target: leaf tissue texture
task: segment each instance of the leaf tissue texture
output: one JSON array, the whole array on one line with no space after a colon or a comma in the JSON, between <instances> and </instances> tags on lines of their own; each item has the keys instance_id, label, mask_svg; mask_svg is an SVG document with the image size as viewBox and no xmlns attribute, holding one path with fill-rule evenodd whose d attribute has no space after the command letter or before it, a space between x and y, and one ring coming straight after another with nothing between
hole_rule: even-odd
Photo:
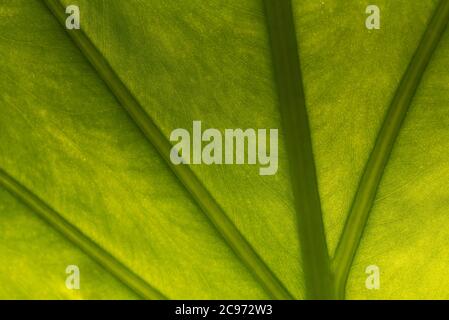
<instances>
[{"instance_id":1,"label":"leaf tissue texture","mask_svg":"<svg viewBox=\"0 0 449 320\"><path fill-rule=\"evenodd\" d=\"M376 0L381 13L381 29L369 31L365 26L367 1L249 0L245 1L155 0L0 0L0 261L0 299L380 299L448 299L449 225L448 155L449 145L449 34L445 28L449 17L449 0ZM189 130L198 119L204 128L279 129L279 169L274 176L261 176L254 165L172 165L169 157L171 132L179 127ZM65 30L65 7L74 4L80 6L81 30ZM66 287L66 266L78 265L82 277L79 291ZM366 267L374 265L380 269L380 288L372 290L366 287ZM396 105L403 105L403 118L393 135L385 128ZM376 181L365 187L363 181L373 173L371 163L377 156L384 160ZM391 143L391 150L375 151L384 134ZM358 215L357 199L369 193L373 195ZM297 66L294 76L287 67L279 73L283 64ZM407 73L419 69L414 85Z\"/></svg>"}]
</instances>

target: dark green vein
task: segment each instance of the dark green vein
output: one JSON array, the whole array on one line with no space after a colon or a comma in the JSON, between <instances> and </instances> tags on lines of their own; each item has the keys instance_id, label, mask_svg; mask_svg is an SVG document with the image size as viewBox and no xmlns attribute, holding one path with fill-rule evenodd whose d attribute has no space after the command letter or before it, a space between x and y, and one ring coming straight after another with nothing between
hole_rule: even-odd
<instances>
[{"instance_id":1,"label":"dark green vein","mask_svg":"<svg viewBox=\"0 0 449 320\"><path fill-rule=\"evenodd\" d=\"M132 272L128 268L107 252L101 248L74 226L30 191L1 169L0 170L0 184L14 196L21 201L52 227L74 244L95 261L129 288L144 299L167 299L158 290L154 288L137 275Z\"/></svg>"},{"instance_id":2,"label":"dark green vein","mask_svg":"<svg viewBox=\"0 0 449 320\"><path fill-rule=\"evenodd\" d=\"M215 227L229 246L260 283L270 296L276 299L292 299L292 296L265 263L231 221L220 206L194 173L189 166L182 165L178 166L172 164L169 157L172 146L168 140L123 83L106 60L86 35L80 30L70 30L68 34L97 72L99 76L105 83L149 141L157 150L162 157ZM43 0L46 5L64 27L66 17L64 8L58 0Z\"/></svg>"},{"instance_id":3,"label":"dark green vein","mask_svg":"<svg viewBox=\"0 0 449 320\"><path fill-rule=\"evenodd\" d=\"M295 208L297 212L299 235L301 247L307 294L306 299L333 299L333 290L331 270L322 217L310 132L304 94L298 51L291 0L265 0L266 15L268 22L274 66L280 105L280 111L282 116L291 174L293 191L295 198Z\"/></svg>"},{"instance_id":4,"label":"dark green vein","mask_svg":"<svg viewBox=\"0 0 449 320\"><path fill-rule=\"evenodd\" d=\"M377 190L403 122L419 84L430 60L443 34L449 19L449 0L442 0L439 4L433 17L430 22L402 80L387 113L371 154L367 162L357 190L354 200L338 245L333 263L336 277L336 290L339 298L344 298L345 288L350 269L376 196Z\"/></svg>"}]
</instances>

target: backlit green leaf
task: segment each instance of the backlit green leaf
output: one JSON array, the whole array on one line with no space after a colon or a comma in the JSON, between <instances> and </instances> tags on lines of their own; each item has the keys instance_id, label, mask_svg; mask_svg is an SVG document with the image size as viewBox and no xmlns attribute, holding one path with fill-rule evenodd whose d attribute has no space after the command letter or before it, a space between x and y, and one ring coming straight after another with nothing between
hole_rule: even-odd
<instances>
[{"instance_id":1,"label":"backlit green leaf","mask_svg":"<svg viewBox=\"0 0 449 320\"><path fill-rule=\"evenodd\" d=\"M375 1L381 12L380 30L366 29L366 1L248 0L244 1L156 0L0 0L0 284L0 298L55 299L302 299L449 298L447 290L449 202L447 157L449 148L448 33L444 32L449 16L449 0ZM170 162L170 133L179 127L191 131L193 121L201 121L204 128L279 129L279 166L276 175L261 176L255 165L175 165ZM65 30L65 6L78 5L81 13L81 30ZM78 265L82 281L78 291L66 287L66 266ZM374 265L380 268L380 288L372 291L366 287L366 267Z\"/></svg>"}]
</instances>

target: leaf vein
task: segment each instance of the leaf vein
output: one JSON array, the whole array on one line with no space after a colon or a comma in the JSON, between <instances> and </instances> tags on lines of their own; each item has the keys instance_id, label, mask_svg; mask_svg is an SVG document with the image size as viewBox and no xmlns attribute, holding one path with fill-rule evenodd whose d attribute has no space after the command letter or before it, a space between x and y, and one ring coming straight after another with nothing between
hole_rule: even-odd
<instances>
[{"instance_id":1,"label":"leaf vein","mask_svg":"<svg viewBox=\"0 0 449 320\"><path fill-rule=\"evenodd\" d=\"M214 198L189 166L183 165L177 166L172 163L169 156L172 146L153 120L146 112L122 81L99 51L82 30L69 30L68 34L82 53L91 64L101 78L147 139L156 149L166 163L208 218L228 245L261 285L274 299L292 299L293 297L269 267L262 259L229 218ZM65 18L65 12L61 3L57 0L42 0L60 23L64 26Z\"/></svg>"},{"instance_id":2,"label":"leaf vein","mask_svg":"<svg viewBox=\"0 0 449 320\"><path fill-rule=\"evenodd\" d=\"M449 18L449 0L441 0L436 10L400 83L390 106L388 110L372 151L366 165L355 194L351 208L338 244L333 262L337 295L342 299L345 294L345 287L352 263L357 251L376 197L377 191L403 123L427 67L446 28Z\"/></svg>"},{"instance_id":3,"label":"leaf vein","mask_svg":"<svg viewBox=\"0 0 449 320\"><path fill-rule=\"evenodd\" d=\"M14 196L37 214L42 219L67 239L74 244L95 261L124 284L144 299L166 299L166 297L110 254L99 246L76 227L68 221L23 185L13 178L2 169L0 169L0 184Z\"/></svg>"},{"instance_id":4,"label":"leaf vein","mask_svg":"<svg viewBox=\"0 0 449 320\"><path fill-rule=\"evenodd\" d=\"M333 299L333 289L329 258L322 216L311 137L302 80L297 41L291 0L265 0L266 13L270 35L275 77L278 89L280 113L282 117L288 155L296 211L307 293L305 298L314 299Z\"/></svg>"}]
</instances>

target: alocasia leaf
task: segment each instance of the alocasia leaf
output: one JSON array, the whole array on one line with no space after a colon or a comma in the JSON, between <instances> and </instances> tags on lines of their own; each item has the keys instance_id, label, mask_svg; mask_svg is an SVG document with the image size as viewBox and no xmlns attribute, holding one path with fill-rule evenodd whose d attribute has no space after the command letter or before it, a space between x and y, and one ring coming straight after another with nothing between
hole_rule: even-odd
<instances>
[{"instance_id":1,"label":"alocasia leaf","mask_svg":"<svg viewBox=\"0 0 449 320\"><path fill-rule=\"evenodd\" d=\"M444 31L449 15L449 1L376 1L382 12L380 30L366 30L365 1L305 0L198 1L0 0L0 209L0 298L149 298L153 299L374 298L447 298L447 213L449 206L447 152L449 145L448 36ZM173 165L170 161L170 133L177 128L190 128L196 119L209 128L279 128L279 169L275 175L262 177L252 165ZM81 14L81 30L64 30L65 6L78 4ZM367 265L379 266L382 286L376 291L365 287ZM69 290L65 284L68 265L80 266L81 290Z\"/></svg>"}]
</instances>

